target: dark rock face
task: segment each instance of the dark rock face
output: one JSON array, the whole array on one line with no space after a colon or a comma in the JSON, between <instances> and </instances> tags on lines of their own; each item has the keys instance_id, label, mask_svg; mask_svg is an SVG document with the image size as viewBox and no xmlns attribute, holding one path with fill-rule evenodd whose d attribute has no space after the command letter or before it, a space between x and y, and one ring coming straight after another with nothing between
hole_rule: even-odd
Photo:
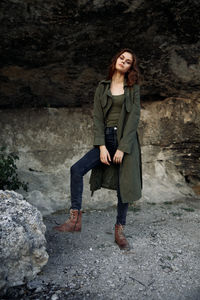
<instances>
[{"instance_id":1,"label":"dark rock face","mask_svg":"<svg viewBox=\"0 0 200 300\"><path fill-rule=\"evenodd\" d=\"M29 1L17 0L2 0L0 4L0 17L1 21L0 34L1 38L0 49L1 60L0 65L0 107L22 107L51 106L56 107L69 106L80 106L87 103L92 103L94 91L98 80L102 79L106 76L107 68L113 55L120 49L124 47L131 47L136 53L143 78L142 100L161 100L167 97L187 97L196 100L200 95L200 63L199 59L200 43L200 21L199 16L200 4L198 0L184 0L178 1L162 0L158 2L151 0L138 0L134 1L126 0L111 1L95 0L91 1L87 0L68 1L60 0Z\"/></svg>"}]
</instances>

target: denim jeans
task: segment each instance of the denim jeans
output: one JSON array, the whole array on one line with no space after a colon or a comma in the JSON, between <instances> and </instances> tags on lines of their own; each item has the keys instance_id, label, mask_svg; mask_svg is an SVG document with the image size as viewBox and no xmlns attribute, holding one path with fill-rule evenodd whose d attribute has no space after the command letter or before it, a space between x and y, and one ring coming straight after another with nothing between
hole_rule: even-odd
<instances>
[{"instance_id":1,"label":"denim jeans","mask_svg":"<svg viewBox=\"0 0 200 300\"><path fill-rule=\"evenodd\" d=\"M71 178L70 186L71 192L71 208L80 210L82 204L83 182L83 177L88 171L97 166L101 164L100 157L100 151L99 147L95 147L88 152L78 161L70 168ZM117 130L113 127L107 127L105 130L105 143L108 150L112 160L118 145L117 140ZM128 209L128 203L123 203L121 199L120 192L119 183L118 181L117 196L118 200L117 211L117 217L116 224L126 225L126 217Z\"/></svg>"}]
</instances>

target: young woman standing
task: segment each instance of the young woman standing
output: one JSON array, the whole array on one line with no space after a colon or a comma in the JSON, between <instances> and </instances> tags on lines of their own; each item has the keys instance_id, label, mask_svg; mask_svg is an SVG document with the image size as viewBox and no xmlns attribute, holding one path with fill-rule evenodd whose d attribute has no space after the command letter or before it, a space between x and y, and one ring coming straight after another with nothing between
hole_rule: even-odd
<instances>
[{"instance_id":1,"label":"young woman standing","mask_svg":"<svg viewBox=\"0 0 200 300\"><path fill-rule=\"evenodd\" d=\"M70 218L63 224L54 228L61 232L74 232L81 231L81 222L82 214L81 210L83 187L83 177L88 171L92 169L90 180L90 188L92 192L102 187L110 189L117 190L117 196L118 200L117 209L117 217L115 227L115 241L121 249L130 249L129 244L123 232L129 203L132 203L141 197L142 181L141 154L139 141L137 131L140 115L140 97L139 74L136 57L131 49L125 48L115 55L109 68L108 78L100 82L97 87L94 99L94 111L93 115L94 127L94 147L77 162L71 168L71 201Z\"/></svg>"}]
</instances>

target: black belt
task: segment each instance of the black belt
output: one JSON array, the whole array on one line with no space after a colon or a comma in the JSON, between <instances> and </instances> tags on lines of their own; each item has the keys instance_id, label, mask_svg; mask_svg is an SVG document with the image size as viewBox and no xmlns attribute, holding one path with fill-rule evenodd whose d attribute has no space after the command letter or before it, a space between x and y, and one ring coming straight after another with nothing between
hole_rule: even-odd
<instances>
[{"instance_id":1,"label":"black belt","mask_svg":"<svg viewBox=\"0 0 200 300\"><path fill-rule=\"evenodd\" d=\"M110 134L118 132L117 131L117 127L115 126L113 127L106 127L105 130L105 134Z\"/></svg>"}]
</instances>

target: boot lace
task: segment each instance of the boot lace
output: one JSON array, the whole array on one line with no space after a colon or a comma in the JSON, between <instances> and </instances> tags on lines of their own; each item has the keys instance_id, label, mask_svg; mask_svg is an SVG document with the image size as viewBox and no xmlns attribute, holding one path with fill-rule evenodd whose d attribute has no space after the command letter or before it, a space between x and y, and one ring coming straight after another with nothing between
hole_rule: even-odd
<instances>
[{"instance_id":1,"label":"boot lace","mask_svg":"<svg viewBox=\"0 0 200 300\"><path fill-rule=\"evenodd\" d=\"M73 220L76 216L76 210L71 210L70 212L70 216Z\"/></svg>"},{"instance_id":2,"label":"boot lace","mask_svg":"<svg viewBox=\"0 0 200 300\"><path fill-rule=\"evenodd\" d=\"M118 233L120 236L124 236L123 232L124 228L123 225L120 224L118 227Z\"/></svg>"}]
</instances>

